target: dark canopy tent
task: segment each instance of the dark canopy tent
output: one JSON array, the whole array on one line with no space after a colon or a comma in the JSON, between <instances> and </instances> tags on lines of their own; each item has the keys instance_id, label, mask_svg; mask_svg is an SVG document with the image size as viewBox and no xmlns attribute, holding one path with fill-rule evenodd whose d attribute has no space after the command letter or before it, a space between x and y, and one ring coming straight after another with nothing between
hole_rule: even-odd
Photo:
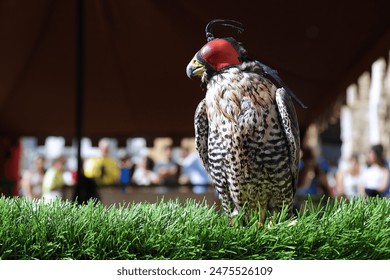
<instances>
[{"instance_id":1,"label":"dark canopy tent","mask_svg":"<svg viewBox=\"0 0 390 280\"><path fill-rule=\"evenodd\" d=\"M157 136L169 136L175 138L193 136L193 115L197 104L204 96L197 81L188 80L185 74L185 67L194 54L205 42L204 27L209 20L216 18L229 18L243 22L245 30L241 35L222 27L215 29L215 36L233 36L244 44L250 55L277 70L288 85L309 108L305 109L297 108L301 129L305 128L328 109L339 95L378 57L388 55L390 44L390 2L385 0L339 1L284 1L204 1L172 0L168 1L150 0L119 0L113 1L85 0L82 16L84 24L83 43L84 48L83 67L84 79L83 86L83 135L94 140L104 136L115 137L120 140L135 136L143 136L151 139ZM0 8L0 136L12 138L23 136L34 136L41 139L50 135L62 135L69 141L76 136L77 48L77 0L1 0Z\"/></svg>"}]
</instances>

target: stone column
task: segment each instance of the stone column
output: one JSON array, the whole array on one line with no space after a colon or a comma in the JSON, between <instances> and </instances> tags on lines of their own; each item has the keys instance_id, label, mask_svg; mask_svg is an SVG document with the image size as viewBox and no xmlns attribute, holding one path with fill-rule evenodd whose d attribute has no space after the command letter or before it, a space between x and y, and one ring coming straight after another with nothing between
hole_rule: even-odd
<instances>
[{"instance_id":1,"label":"stone column","mask_svg":"<svg viewBox=\"0 0 390 280\"><path fill-rule=\"evenodd\" d=\"M354 153L365 155L371 145L380 143L384 146L388 158L390 158L390 66L387 61L387 69L385 59L381 58L372 64L371 75L367 72L363 73L359 78L357 83L348 87L346 94L346 103L341 109L340 121L341 125L341 138L343 142L341 149L341 155L340 165L342 166L350 156Z\"/></svg>"},{"instance_id":2,"label":"stone column","mask_svg":"<svg viewBox=\"0 0 390 280\"><path fill-rule=\"evenodd\" d=\"M387 101L384 97L383 91L385 63L384 59L379 59L372 65L371 76L371 81L369 93L369 109L368 113L369 125L369 141L371 145L382 143L383 140L381 136L383 135L384 129L384 119L386 115L386 105Z\"/></svg>"}]
</instances>

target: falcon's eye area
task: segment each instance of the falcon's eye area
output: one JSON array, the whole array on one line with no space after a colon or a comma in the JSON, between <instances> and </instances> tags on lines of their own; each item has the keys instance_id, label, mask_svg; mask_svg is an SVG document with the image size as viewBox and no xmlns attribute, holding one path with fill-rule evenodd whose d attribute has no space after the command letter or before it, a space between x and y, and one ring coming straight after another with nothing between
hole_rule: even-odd
<instances>
[{"instance_id":1,"label":"falcon's eye area","mask_svg":"<svg viewBox=\"0 0 390 280\"><path fill-rule=\"evenodd\" d=\"M239 55L236 49L232 45L231 43L226 40L222 39L216 39L211 41L201 48L200 53L201 57L215 70L219 70L225 67L237 64L240 64Z\"/></svg>"},{"instance_id":2,"label":"falcon's eye area","mask_svg":"<svg viewBox=\"0 0 390 280\"><path fill-rule=\"evenodd\" d=\"M214 47L214 50L211 45L210 47L208 44L204 46L201 50L201 54L203 58L211 55L212 54L213 50L217 51Z\"/></svg>"}]
</instances>

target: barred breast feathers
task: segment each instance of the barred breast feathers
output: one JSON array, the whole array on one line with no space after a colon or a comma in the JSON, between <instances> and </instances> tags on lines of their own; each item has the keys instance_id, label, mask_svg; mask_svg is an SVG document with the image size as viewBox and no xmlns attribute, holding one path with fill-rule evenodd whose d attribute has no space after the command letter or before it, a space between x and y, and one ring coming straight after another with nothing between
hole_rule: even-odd
<instances>
[{"instance_id":1,"label":"barred breast feathers","mask_svg":"<svg viewBox=\"0 0 390 280\"><path fill-rule=\"evenodd\" d=\"M243 111L249 109L254 110L260 117L262 108L268 108L269 105L275 102L276 87L270 81L263 77L259 66L254 62L245 62L243 64L228 68L213 75L210 79L207 86L206 101L208 109L208 119L212 120L219 116L223 116L231 122L237 124L239 117Z\"/></svg>"}]
</instances>

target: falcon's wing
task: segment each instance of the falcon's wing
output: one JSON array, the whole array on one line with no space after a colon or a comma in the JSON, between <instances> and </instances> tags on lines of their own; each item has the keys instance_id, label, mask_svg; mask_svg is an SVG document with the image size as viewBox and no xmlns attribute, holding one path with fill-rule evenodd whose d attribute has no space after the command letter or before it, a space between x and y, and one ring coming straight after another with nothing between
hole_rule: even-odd
<instances>
[{"instance_id":1,"label":"falcon's wing","mask_svg":"<svg viewBox=\"0 0 390 280\"><path fill-rule=\"evenodd\" d=\"M277 70L275 70L268 66L258 61L256 61L257 65L258 63L262 69L263 73L264 76L272 81L278 87L284 88L287 94L291 97L303 108L308 108L302 102L287 86L280 77Z\"/></svg>"},{"instance_id":2,"label":"falcon's wing","mask_svg":"<svg viewBox=\"0 0 390 280\"><path fill-rule=\"evenodd\" d=\"M209 128L208 123L207 111L205 99L203 99L199 104L196 110L194 119L195 131L195 140L196 148L198 152L203 164L205 168L208 173L210 172L208 162L208 132Z\"/></svg>"},{"instance_id":3,"label":"falcon's wing","mask_svg":"<svg viewBox=\"0 0 390 280\"><path fill-rule=\"evenodd\" d=\"M276 101L282 126L289 145L290 155L290 159L291 169L293 173L294 181L294 193L295 193L298 177L298 168L300 153L300 143L299 128L298 124L297 117L294 106L291 99L289 95L284 88L279 88L276 92Z\"/></svg>"}]
</instances>

